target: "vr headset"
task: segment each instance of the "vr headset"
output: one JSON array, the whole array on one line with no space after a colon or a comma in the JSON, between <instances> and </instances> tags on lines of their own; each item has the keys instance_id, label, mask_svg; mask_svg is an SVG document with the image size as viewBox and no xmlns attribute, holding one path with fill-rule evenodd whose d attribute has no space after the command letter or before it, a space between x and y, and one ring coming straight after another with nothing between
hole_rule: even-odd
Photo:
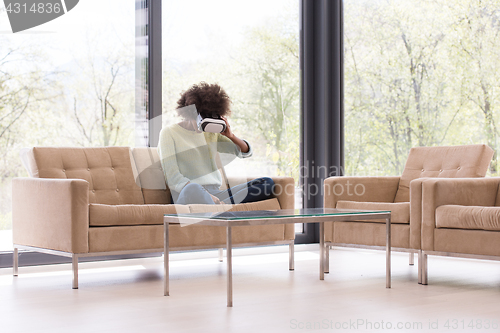
<instances>
[{"instance_id":1,"label":"vr headset","mask_svg":"<svg viewBox=\"0 0 500 333\"><path fill-rule=\"evenodd\" d=\"M226 125L225 121L215 114L210 117L203 117L199 114L198 113L197 120L197 125L199 130L205 132L216 133L220 133L226 130Z\"/></svg>"}]
</instances>

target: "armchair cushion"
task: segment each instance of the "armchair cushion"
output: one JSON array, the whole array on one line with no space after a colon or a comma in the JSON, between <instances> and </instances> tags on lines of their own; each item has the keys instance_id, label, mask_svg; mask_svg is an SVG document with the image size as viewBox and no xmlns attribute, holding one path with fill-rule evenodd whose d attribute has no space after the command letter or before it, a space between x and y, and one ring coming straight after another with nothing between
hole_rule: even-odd
<instances>
[{"instance_id":1,"label":"armchair cushion","mask_svg":"<svg viewBox=\"0 0 500 333\"><path fill-rule=\"evenodd\" d=\"M409 202L409 189L410 183L413 179L428 177L437 178L456 178L479 177L484 177L487 171L494 152L489 146L483 144L479 145L450 146L436 147L419 147L411 148L399 185L396 196L395 202Z\"/></svg>"},{"instance_id":2,"label":"armchair cushion","mask_svg":"<svg viewBox=\"0 0 500 333\"><path fill-rule=\"evenodd\" d=\"M346 201L338 201L336 208L343 209L375 210L384 210L391 211L391 223L398 223L409 224L410 218L410 205L408 202L398 203L365 202ZM385 220L381 219L375 220L364 220L360 219L359 221L368 222L385 223Z\"/></svg>"},{"instance_id":3,"label":"armchair cushion","mask_svg":"<svg viewBox=\"0 0 500 333\"><path fill-rule=\"evenodd\" d=\"M500 207L465 206L455 205L444 205L436 208L436 228L463 229L487 230L494 231L500 231Z\"/></svg>"}]
</instances>

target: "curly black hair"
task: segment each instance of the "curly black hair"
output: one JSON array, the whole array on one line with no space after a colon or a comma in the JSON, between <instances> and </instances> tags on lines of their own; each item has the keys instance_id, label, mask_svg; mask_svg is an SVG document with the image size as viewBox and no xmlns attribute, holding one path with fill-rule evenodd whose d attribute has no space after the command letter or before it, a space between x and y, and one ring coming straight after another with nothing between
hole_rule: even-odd
<instances>
[{"instance_id":1,"label":"curly black hair","mask_svg":"<svg viewBox=\"0 0 500 333\"><path fill-rule=\"evenodd\" d=\"M196 107L198 113L203 117L209 117L213 115L226 116L231 114L230 107L231 101L224 89L217 84L209 84L205 82L200 82L199 84L195 84L185 91L181 93L181 98L177 101L179 117L188 118L197 117L182 107L194 104Z\"/></svg>"}]
</instances>

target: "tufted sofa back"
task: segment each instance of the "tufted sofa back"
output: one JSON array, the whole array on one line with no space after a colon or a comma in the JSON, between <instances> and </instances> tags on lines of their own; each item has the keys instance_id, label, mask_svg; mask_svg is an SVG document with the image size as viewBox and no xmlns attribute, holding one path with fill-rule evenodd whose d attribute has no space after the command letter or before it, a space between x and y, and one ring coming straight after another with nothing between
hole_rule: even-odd
<instances>
[{"instance_id":1,"label":"tufted sofa back","mask_svg":"<svg viewBox=\"0 0 500 333\"><path fill-rule=\"evenodd\" d=\"M409 202L409 186L411 181L418 178L432 177L435 178L458 178L481 177L485 176L494 153L493 149L488 146L483 144L477 145L448 146L428 147L419 147L411 148L404 170L400 179L399 186L394 202Z\"/></svg>"},{"instance_id":2,"label":"tufted sofa back","mask_svg":"<svg viewBox=\"0 0 500 333\"><path fill-rule=\"evenodd\" d=\"M32 177L43 178L65 178L82 179L89 182L89 203L95 203L112 205L127 204L145 204L140 182L137 176L137 172L129 147L72 148L54 147L34 147L25 152L24 161Z\"/></svg>"}]
</instances>

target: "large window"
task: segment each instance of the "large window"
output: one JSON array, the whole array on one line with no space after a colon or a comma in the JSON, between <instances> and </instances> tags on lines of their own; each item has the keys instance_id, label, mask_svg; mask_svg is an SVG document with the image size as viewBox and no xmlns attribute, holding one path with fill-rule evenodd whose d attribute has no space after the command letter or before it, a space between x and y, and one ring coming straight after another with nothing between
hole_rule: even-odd
<instances>
[{"instance_id":1,"label":"large window","mask_svg":"<svg viewBox=\"0 0 500 333\"><path fill-rule=\"evenodd\" d=\"M496 150L499 133L497 123L500 119L500 35L500 0L386 0L380 1L344 0L345 107L346 175L401 175L410 148L414 146L452 145L484 143ZM496 154L490 167L490 174L498 175L498 164Z\"/></svg>"},{"instance_id":2,"label":"large window","mask_svg":"<svg viewBox=\"0 0 500 333\"><path fill-rule=\"evenodd\" d=\"M76 7L62 16L41 26L12 35L3 1L0 5L0 91L0 251L12 250L11 223L11 181L13 177L27 176L18 154L23 147L42 146L83 146L134 145L135 74L134 70L135 48L135 0L87 0L80 1Z\"/></svg>"},{"instance_id":3,"label":"large window","mask_svg":"<svg viewBox=\"0 0 500 333\"><path fill-rule=\"evenodd\" d=\"M0 34L0 190L0 251L10 250L12 246L11 225L11 181L13 177L27 176L18 154L22 148L36 146L73 146L142 145L147 134L147 84L147 14L144 0L88 0L79 2L75 8L57 19L24 32ZM163 46L163 119L165 124L177 121L174 110L179 94L193 84L202 81L220 83L233 99L231 123L235 133L251 142L255 152L252 159L243 164L231 163L227 168L228 174L267 175L288 175L298 180L299 166L299 61L298 0L286 0L243 2L226 0L206 1L176 1L166 0L162 2ZM11 31L3 2L0 6L0 31Z\"/></svg>"},{"instance_id":4,"label":"large window","mask_svg":"<svg viewBox=\"0 0 500 333\"><path fill-rule=\"evenodd\" d=\"M245 1L223 0L190 0L182 1L168 0L163 2L163 105L163 124L178 122L175 110L180 93L198 82L218 83L224 88L232 100L232 116L230 120L233 131L241 138L248 140L253 145L254 153L252 159L232 161L225 169L229 175L269 176L280 175L292 176L298 182L299 168L299 19L298 12L299 4L297 0L265 0ZM300 195L296 201L300 206Z\"/></svg>"}]
</instances>

